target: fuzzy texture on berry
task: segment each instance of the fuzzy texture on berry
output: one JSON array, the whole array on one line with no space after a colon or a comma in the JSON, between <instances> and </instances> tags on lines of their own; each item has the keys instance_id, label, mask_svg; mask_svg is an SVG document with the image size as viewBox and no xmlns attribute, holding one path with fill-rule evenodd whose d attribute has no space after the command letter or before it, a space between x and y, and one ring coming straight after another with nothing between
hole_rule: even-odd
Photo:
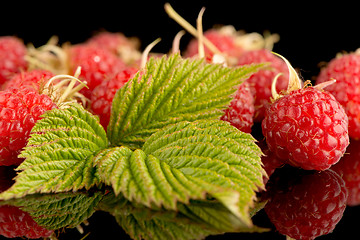
<instances>
[{"instance_id":1,"label":"fuzzy texture on berry","mask_svg":"<svg viewBox=\"0 0 360 240\"><path fill-rule=\"evenodd\" d=\"M18 207L5 205L0 207L0 235L4 236L8 238L23 237L30 239L34 239L50 237L53 233L53 230L49 230L44 228L40 226L33 220L29 214L21 210Z\"/></svg>"},{"instance_id":2,"label":"fuzzy texture on berry","mask_svg":"<svg viewBox=\"0 0 360 240\"><path fill-rule=\"evenodd\" d=\"M19 88L11 88L0 92L0 166L4 165L6 166L19 164L24 160L17 157L21 150L25 146L31 130L35 123L43 113L57 107L50 98L50 97L44 94L38 94L35 90L24 87Z\"/></svg>"},{"instance_id":3,"label":"fuzzy texture on berry","mask_svg":"<svg viewBox=\"0 0 360 240\"><path fill-rule=\"evenodd\" d=\"M348 119L343 108L330 93L313 87L308 87L292 91L288 94L278 99L267 108L265 117L262 123L262 131L270 150L274 152L280 159L287 160L292 165L308 170L325 170L340 160L349 144L348 127Z\"/></svg>"},{"instance_id":4,"label":"fuzzy texture on berry","mask_svg":"<svg viewBox=\"0 0 360 240\"><path fill-rule=\"evenodd\" d=\"M122 53L121 52L123 49L124 51L126 47L128 51L137 50L139 47L139 42L137 39L133 38L129 38L125 36L125 35L121 33L116 33L108 32L104 31L106 32L101 32L93 36L86 41L87 44L93 45L97 47L106 49L117 55Z\"/></svg>"},{"instance_id":5,"label":"fuzzy texture on berry","mask_svg":"<svg viewBox=\"0 0 360 240\"><path fill-rule=\"evenodd\" d=\"M326 170L321 172L303 171L299 173L299 171L294 172L290 169L286 169L288 172L286 176L273 176L270 180L267 186L267 198L268 202L265 206L265 211L278 232L294 239L299 239L310 240L315 238L332 232L342 217L346 206L346 200L348 195L345 183L341 177L332 170Z\"/></svg>"},{"instance_id":6,"label":"fuzzy texture on berry","mask_svg":"<svg viewBox=\"0 0 360 240\"><path fill-rule=\"evenodd\" d=\"M239 87L239 88L235 94L234 98L231 102L229 107L224 111L224 115L220 119L224 121L230 122L230 124L242 131L247 133L251 133L251 128L253 125L253 117L255 112L254 103L254 99L251 93L248 82L243 82Z\"/></svg>"},{"instance_id":7,"label":"fuzzy texture on berry","mask_svg":"<svg viewBox=\"0 0 360 240\"><path fill-rule=\"evenodd\" d=\"M329 86L324 88L336 97L335 98L340 102L340 104L344 107L349 119L349 136L356 139L360 139L360 70L359 72L360 64L360 54L356 53L346 54L332 60L329 63L326 67L322 69L316 81L317 84L328 81L332 79L336 79L336 83Z\"/></svg>"},{"instance_id":8,"label":"fuzzy texture on berry","mask_svg":"<svg viewBox=\"0 0 360 240\"><path fill-rule=\"evenodd\" d=\"M16 74L8 81L4 84L3 89L14 87L14 88L23 87L31 88L38 92L40 90L41 86L44 86L47 81L51 78L55 76L54 74L49 71L45 70L36 69L34 70L22 72Z\"/></svg>"},{"instance_id":9,"label":"fuzzy texture on berry","mask_svg":"<svg viewBox=\"0 0 360 240\"><path fill-rule=\"evenodd\" d=\"M255 63L263 63L267 62L271 64L268 68L261 70L254 74L247 80L250 84L250 88L255 100L255 114L254 121L261 122L264 117L266 108L270 104L271 92L271 87L273 80L277 74L282 73L282 74L278 79L276 84L276 88L278 92L287 88L288 84L288 69L286 63L278 57L271 53L271 51L264 49L259 50L245 51L238 59L238 65L243 65Z\"/></svg>"},{"instance_id":10,"label":"fuzzy texture on berry","mask_svg":"<svg viewBox=\"0 0 360 240\"><path fill-rule=\"evenodd\" d=\"M0 37L0 87L4 83L9 79L10 79L13 74L27 69L27 63L24 58L26 54L26 48L23 42L19 39L15 37L9 36Z\"/></svg>"},{"instance_id":11,"label":"fuzzy texture on berry","mask_svg":"<svg viewBox=\"0 0 360 240\"><path fill-rule=\"evenodd\" d=\"M349 193L349 196L347 200L347 205L352 206L356 206L360 205L360 150L359 152L360 146L360 141L358 140L351 139L350 144L344 156L338 163L331 167L331 169L338 173L344 180Z\"/></svg>"},{"instance_id":12,"label":"fuzzy texture on berry","mask_svg":"<svg viewBox=\"0 0 360 240\"><path fill-rule=\"evenodd\" d=\"M118 89L119 89L130 79L135 75L138 69L134 68L127 68L121 71L112 78L107 81L104 81L95 88L92 93L91 98L91 105L90 107L93 113L99 116L101 125L106 129L109 123L111 112L111 108L113 99Z\"/></svg>"},{"instance_id":13,"label":"fuzzy texture on berry","mask_svg":"<svg viewBox=\"0 0 360 240\"><path fill-rule=\"evenodd\" d=\"M227 34L221 31L221 29L217 29L213 28L215 29L210 29L204 32L204 37L206 38L216 46L220 52L225 54L227 56L238 57L244 52L243 48L237 45L235 39L235 37L229 34ZM198 39L194 39L189 42L189 43L185 51L184 56L185 57L192 57L197 55L198 53ZM212 59L214 53L209 50L206 46L204 46L205 56L206 59Z\"/></svg>"},{"instance_id":14,"label":"fuzzy texture on berry","mask_svg":"<svg viewBox=\"0 0 360 240\"><path fill-rule=\"evenodd\" d=\"M105 49L93 46L94 45L79 44L71 47L69 55L70 57L70 67L73 74L80 65L81 67L81 75L78 77L81 79L87 81L88 88L83 88L81 92L86 96L84 97L90 98L92 90L107 78L111 78L125 67L124 62L118 57L111 52Z\"/></svg>"}]
</instances>

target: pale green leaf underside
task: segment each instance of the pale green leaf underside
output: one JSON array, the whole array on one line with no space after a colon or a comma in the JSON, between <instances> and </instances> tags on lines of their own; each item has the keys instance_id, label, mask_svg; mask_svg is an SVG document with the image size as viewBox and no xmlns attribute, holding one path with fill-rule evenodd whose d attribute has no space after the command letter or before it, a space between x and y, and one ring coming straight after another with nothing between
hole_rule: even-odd
<instances>
[{"instance_id":1,"label":"pale green leaf underside","mask_svg":"<svg viewBox=\"0 0 360 240\"><path fill-rule=\"evenodd\" d=\"M70 191L65 193L47 194L36 194L28 195L22 198L5 201L4 203L8 205L14 205L20 207L23 211L28 212L39 225L49 229L55 230L66 227L73 228L79 225L86 220L95 212L95 208L103 197L103 193L99 192L95 192L90 196L89 194L78 192L74 193Z\"/></svg>"},{"instance_id":2,"label":"pale green leaf underside","mask_svg":"<svg viewBox=\"0 0 360 240\"><path fill-rule=\"evenodd\" d=\"M162 207L173 210L177 209L177 203L187 204L190 199L204 199L209 196L218 200L236 216L249 224L248 210L255 198L255 192L258 188L263 186L262 179L264 172L261 166L260 156L261 152L250 135L241 132L227 123L219 120L206 121L201 120L193 122L182 122L169 126L154 134L145 143L142 150L138 149L133 152L128 147L116 147L103 150L93 159L98 169L99 175L106 184L113 187L115 194L122 194L128 200L143 204L148 207Z\"/></svg>"},{"instance_id":3,"label":"pale green leaf underside","mask_svg":"<svg viewBox=\"0 0 360 240\"><path fill-rule=\"evenodd\" d=\"M127 146L133 148L140 148L149 136L166 125L183 121L192 121L202 119L217 119L223 114L222 110L226 108L232 99L232 96L240 83L262 67L262 65L252 65L235 68L228 68L218 64L206 64L202 59L183 59L178 55L171 55L170 57L166 56L160 59L150 59L142 73L138 74L117 92L113 101L111 118L108 129L108 136L110 141L113 146Z\"/></svg>"},{"instance_id":4,"label":"pale green leaf underside","mask_svg":"<svg viewBox=\"0 0 360 240\"><path fill-rule=\"evenodd\" d=\"M0 194L0 199L8 199L34 193L45 193L71 191L75 191L82 188L88 189L100 182L92 165L92 159L96 152L107 147L108 143L105 131L99 123L98 119L78 104L72 104L69 108L63 109L56 109L46 112L43 119L39 120L33 128L27 146L21 153L21 157L25 158L24 162L17 168L22 171L17 175L15 184L8 190Z\"/></svg>"}]
</instances>

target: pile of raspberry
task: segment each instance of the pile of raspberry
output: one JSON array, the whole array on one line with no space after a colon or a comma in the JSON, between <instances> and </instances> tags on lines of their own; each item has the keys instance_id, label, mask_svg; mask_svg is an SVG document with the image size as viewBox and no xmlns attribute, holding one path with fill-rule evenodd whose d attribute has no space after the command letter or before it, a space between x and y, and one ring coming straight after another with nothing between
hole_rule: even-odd
<instances>
[{"instance_id":1,"label":"pile of raspberry","mask_svg":"<svg viewBox=\"0 0 360 240\"><path fill-rule=\"evenodd\" d=\"M351 137L351 145L355 145L360 136L360 71L360 55L356 53L346 54L331 61L327 67L322 69L314 86L308 83L300 83L297 88L289 88L289 83L299 80L296 72L286 59L274 54L264 46L253 49L244 45L237 34L227 34L220 28L214 28L204 32L204 37L211 41L224 57L228 67L238 67L246 64L261 63L268 63L267 67L259 71L240 84L231 102L220 119L228 122L241 131L252 134L257 140L264 154L262 161L268 176L264 178L264 182L268 182L266 192L260 194L269 202L264 209L279 233L297 239L311 239L331 232L340 220L346 205L354 206L360 204L360 178L357 173L360 165L353 163L354 168L341 166L351 161L346 154ZM49 63L42 65L34 60L34 49L27 48L20 38L4 35L0 41L0 174L2 168L11 169L24 161L17 157L27 142L31 129L41 117L43 113L59 106L44 89L48 81L58 73L56 66ZM64 74L74 75L79 66L81 67L80 81L86 81L88 87L79 91L87 98L83 103L86 108L99 117L101 125L107 130L111 112L111 104L116 92L143 68L139 41L119 33L101 32L82 43L72 45L56 46L63 54L54 57L60 62L66 59L66 68ZM11 237L49 237L53 232L42 229L32 235L18 231L19 225L32 226L33 231L38 228L27 222L29 217L16 208L4 207L0 209L0 235ZM197 40L193 39L181 54L186 58L198 58ZM205 60L212 63L216 55L205 47ZM307 208L307 212L301 215L291 215L300 208ZM8 221L13 213L25 221ZM6 221L6 229L14 229L14 235L9 235L3 227ZM333 201L337 209L329 209ZM288 177L289 173L298 180L292 180ZM311 184L314 180L319 184ZM39 50L39 56L44 56Z\"/></svg>"}]
</instances>

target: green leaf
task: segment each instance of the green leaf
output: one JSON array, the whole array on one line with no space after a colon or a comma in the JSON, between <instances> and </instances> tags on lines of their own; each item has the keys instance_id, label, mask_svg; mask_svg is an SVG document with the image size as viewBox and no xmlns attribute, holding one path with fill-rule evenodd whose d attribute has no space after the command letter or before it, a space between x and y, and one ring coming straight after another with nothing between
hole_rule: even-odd
<instances>
[{"instance_id":1,"label":"green leaf","mask_svg":"<svg viewBox=\"0 0 360 240\"><path fill-rule=\"evenodd\" d=\"M12 205L20 207L23 211L28 212L31 216L39 225L49 229L57 230L64 227L73 228L79 225L86 220L95 212L95 208L104 195L100 192L96 192L92 194L78 192L74 193L70 192L65 193L49 194L36 194L28 195L22 198L14 199L2 202L0 204Z\"/></svg>"},{"instance_id":2,"label":"green leaf","mask_svg":"<svg viewBox=\"0 0 360 240\"><path fill-rule=\"evenodd\" d=\"M65 109L55 109L47 112L43 115L43 119L39 120L33 128L27 145L19 157L25 158L24 162L19 166L17 170L23 170L16 176L14 185L6 191L0 194L2 200L21 197L28 194L73 191L83 188L87 189L99 183L95 168L93 166L92 158L98 151L107 147L108 143L105 131L100 124L98 119L78 104L73 104Z\"/></svg>"},{"instance_id":3,"label":"green leaf","mask_svg":"<svg viewBox=\"0 0 360 240\"><path fill-rule=\"evenodd\" d=\"M142 73L139 73L117 92L113 100L111 117L108 129L108 138L113 146L127 146L131 148L140 148L149 136L167 125L183 121L192 121L202 119L217 119L223 115L223 111L230 103L238 85L253 73L260 69L264 65L248 65L235 68L228 68L218 64L206 64L202 59L182 59L178 54L166 56L160 59L150 59Z\"/></svg>"},{"instance_id":4,"label":"green leaf","mask_svg":"<svg viewBox=\"0 0 360 240\"><path fill-rule=\"evenodd\" d=\"M176 210L179 203L188 204L191 199L206 199L210 197L215 198L246 225L251 226L251 221L249 215L249 209L254 203L256 191L263 186L262 178L265 173L261 166L261 151L254 142L254 138L249 134L241 132L226 122L218 120L200 120L192 122L181 122L167 127L152 135L145 143L142 149L138 149L133 152L128 147L115 147L100 151L94 158L94 162L97 166L100 178L108 185L112 186L116 195L122 194L128 200L155 209L163 207L172 210Z\"/></svg>"}]
</instances>

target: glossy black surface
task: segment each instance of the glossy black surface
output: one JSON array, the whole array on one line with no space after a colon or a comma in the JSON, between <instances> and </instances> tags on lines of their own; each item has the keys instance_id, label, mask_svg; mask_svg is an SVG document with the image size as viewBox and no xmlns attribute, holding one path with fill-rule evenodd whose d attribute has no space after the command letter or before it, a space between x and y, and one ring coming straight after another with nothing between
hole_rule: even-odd
<instances>
[{"instance_id":1,"label":"glossy black surface","mask_svg":"<svg viewBox=\"0 0 360 240\"><path fill-rule=\"evenodd\" d=\"M266 30L280 34L280 42L275 45L274 51L279 53L286 57L305 79L311 79L318 74L319 70L318 64L323 61L329 61L340 51L353 51L360 47L360 33L354 25L358 25L358 9L353 1L351 4L343 3L308 4L301 1L287 3L283 2L277 3L273 1L262 2L254 1L202 1L198 0L188 1L174 1L169 1L175 9L185 18L194 24L199 10L205 5L206 9L203 20L205 30L216 24L229 24L234 25L236 29L243 29L249 32L262 32ZM7 3L3 5L0 17L1 26L0 35L15 35L23 39L27 43L32 42L37 46L44 44L53 35L58 35L61 43L68 41L74 43L82 42L88 38L96 31L103 29L122 32L129 36L136 36L140 38L143 47L158 37L162 37L162 42L155 47L153 51L166 52L171 48L172 39L181 28L173 20L169 19L163 9L164 1L97 1L93 2L83 1L74 1L40 2L26 1ZM97 212L89 220L90 225L84 227L85 234L90 233L85 239L113 239L130 239L123 230L118 226L113 217L106 213ZM346 207L344 215L332 234L320 237L317 239L341 239L345 236L358 235L360 207ZM206 239L285 239L274 230L268 233L256 234L227 234L219 236L211 236ZM274 228L262 209L253 219L255 224L265 227ZM85 235L80 235L76 229L69 229L60 235L59 239L80 239ZM184 47L191 37L186 34L180 46Z\"/></svg>"}]
</instances>

